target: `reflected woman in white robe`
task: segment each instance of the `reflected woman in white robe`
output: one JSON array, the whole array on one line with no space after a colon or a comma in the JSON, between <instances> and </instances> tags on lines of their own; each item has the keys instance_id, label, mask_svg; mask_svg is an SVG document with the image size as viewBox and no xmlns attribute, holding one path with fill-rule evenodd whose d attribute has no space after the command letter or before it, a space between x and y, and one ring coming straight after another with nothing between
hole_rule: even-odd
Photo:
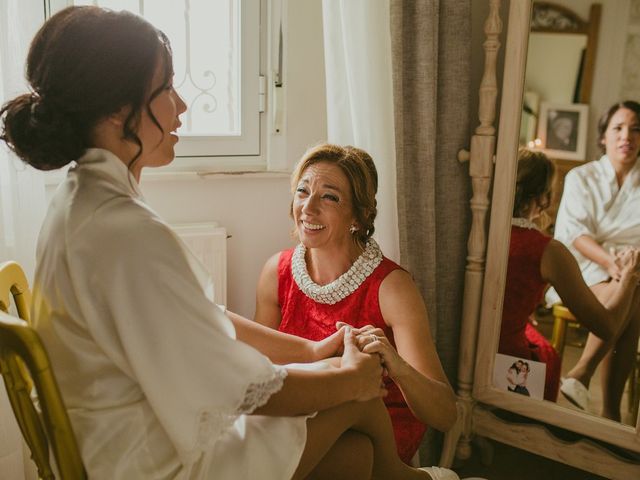
<instances>
[{"instance_id":1,"label":"reflected woman in white robe","mask_svg":"<svg viewBox=\"0 0 640 480\"><path fill-rule=\"evenodd\" d=\"M180 115L187 107L174 89L171 53L167 37L139 16L92 7L69 7L48 20L33 39L27 62L27 78L33 92L17 97L1 108L1 137L25 162L44 171L73 163L54 196L39 236L33 299L35 325L49 352L90 479L190 479L409 478L457 479L453 471L411 469L397 458L390 421L380 397L384 394L380 357L359 352L352 332L345 328L323 342L311 342L276 332L224 311L211 302L207 274L169 226L146 204L138 185L142 168L166 165L173 160ZM344 349L340 368L297 368L280 364L314 361L335 353Z\"/></svg>"},{"instance_id":2,"label":"reflected woman in white robe","mask_svg":"<svg viewBox=\"0 0 640 480\"><path fill-rule=\"evenodd\" d=\"M632 100L613 105L603 116L598 123L599 144L604 154L600 159L571 170L565 178L563 194L556 221L555 238L565 244L577 259L584 279L599 300L606 305L610 299L621 274L621 256L627 248L640 248L640 216L637 211L640 201L640 105ZM593 334L589 334L582 356L563 381L561 391L568 399L581 408L587 409L588 390L591 379L598 365L602 363L601 383L603 396L602 415L613 420L621 421L620 404L626 381L635 361L640 331L640 299L636 298L628 314L619 325L613 338L606 342ZM553 303L557 298L552 290L547 297Z\"/></svg>"}]
</instances>

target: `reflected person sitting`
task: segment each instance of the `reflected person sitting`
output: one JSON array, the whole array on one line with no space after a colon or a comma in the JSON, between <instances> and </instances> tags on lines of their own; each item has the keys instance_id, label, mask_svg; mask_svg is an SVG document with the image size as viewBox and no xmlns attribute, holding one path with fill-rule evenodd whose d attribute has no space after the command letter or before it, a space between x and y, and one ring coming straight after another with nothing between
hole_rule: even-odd
<instances>
[{"instance_id":1,"label":"reflected person sitting","mask_svg":"<svg viewBox=\"0 0 640 480\"><path fill-rule=\"evenodd\" d=\"M583 279L601 302L609 302L617 288L622 272L622 256L628 247L640 248L640 216L637 211L640 200L640 164L638 160L640 149L640 104L633 101L624 101L610 107L598 122L598 142L603 154L600 159L573 169L566 176L555 228L555 238L567 246L578 262ZM620 319L615 336L608 340L598 335L589 335L582 355L577 364L570 371L560 390L567 398L581 408L586 409L590 381L598 365L602 362L602 389L603 397L602 416L616 420L621 420L620 406L626 380L635 361L640 327L640 300ZM556 292L550 291L547 296L548 304L558 300ZM570 308L577 318L582 320L582 315Z\"/></svg>"},{"instance_id":2,"label":"reflected person sitting","mask_svg":"<svg viewBox=\"0 0 640 480\"><path fill-rule=\"evenodd\" d=\"M419 447L427 424L446 432L456 419L455 397L441 366L430 332L426 308L411 275L401 267L384 256L372 236L376 214L377 172L371 155L355 147L324 144L310 149L302 158L292 176L292 193L291 214L295 223L295 232L300 242L297 247L276 254L267 261L260 278L257 295L256 322L312 340L320 340L334 333L337 319L352 325L359 334L359 343L365 352L381 354L388 375L385 382L390 394L384 399L391 416L399 454L408 463Z\"/></svg>"},{"instance_id":3,"label":"reflected person sitting","mask_svg":"<svg viewBox=\"0 0 640 480\"><path fill-rule=\"evenodd\" d=\"M615 335L617 327L629 310L638 279L637 268L640 264L640 256L636 251L625 254L624 265L621 269L620 282L615 282L615 288L604 307L583 281L576 261L564 245L541 232L533 221L548 207L554 170L553 164L544 153L521 149L518 153L517 179L511 233L499 348L500 353L541 362L546 364L544 399L556 402L559 387L561 360L547 339L528 321L542 297L545 287L549 283L556 288L563 301L578 317L587 328L602 338L610 338Z\"/></svg>"}]
</instances>

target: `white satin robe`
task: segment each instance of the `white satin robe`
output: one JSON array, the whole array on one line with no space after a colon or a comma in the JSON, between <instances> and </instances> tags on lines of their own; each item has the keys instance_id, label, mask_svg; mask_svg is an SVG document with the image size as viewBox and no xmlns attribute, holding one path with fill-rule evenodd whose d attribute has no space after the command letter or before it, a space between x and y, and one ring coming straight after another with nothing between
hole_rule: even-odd
<instances>
[{"instance_id":1,"label":"white satin robe","mask_svg":"<svg viewBox=\"0 0 640 480\"><path fill-rule=\"evenodd\" d=\"M145 204L136 182L121 161L107 150L91 149L72 168L54 196L40 234L34 288L34 320L51 358L90 479L266 479L281 480L290 478L298 464L306 439L306 417L269 417L245 415L266 402L281 386L287 371L244 343L236 341L233 324L205 293L205 271L172 230Z\"/></svg>"},{"instance_id":2,"label":"white satin robe","mask_svg":"<svg viewBox=\"0 0 640 480\"><path fill-rule=\"evenodd\" d=\"M581 254L572 244L580 235L588 235L601 245L606 250L616 250L628 245L640 248L640 162L636 162L620 187L617 183L615 171L608 157L604 155L598 160L570 170L565 178L563 193L557 216L554 237L566 245L577 260L586 284L590 286L608 279L609 275L600 265ZM554 289L550 288L546 296L548 303L554 303L560 300Z\"/></svg>"}]
</instances>

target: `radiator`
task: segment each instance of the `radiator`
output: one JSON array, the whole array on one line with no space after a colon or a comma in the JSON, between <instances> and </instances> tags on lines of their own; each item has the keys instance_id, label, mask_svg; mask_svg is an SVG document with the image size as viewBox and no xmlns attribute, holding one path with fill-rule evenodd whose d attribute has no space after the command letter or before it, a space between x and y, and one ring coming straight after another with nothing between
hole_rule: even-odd
<instances>
[{"instance_id":1,"label":"radiator","mask_svg":"<svg viewBox=\"0 0 640 480\"><path fill-rule=\"evenodd\" d=\"M172 227L188 246L191 250L204 265L209 272L212 278L214 287L214 300L216 304L227 305L227 236L226 229L213 222L210 223L182 224L174 224Z\"/></svg>"}]
</instances>

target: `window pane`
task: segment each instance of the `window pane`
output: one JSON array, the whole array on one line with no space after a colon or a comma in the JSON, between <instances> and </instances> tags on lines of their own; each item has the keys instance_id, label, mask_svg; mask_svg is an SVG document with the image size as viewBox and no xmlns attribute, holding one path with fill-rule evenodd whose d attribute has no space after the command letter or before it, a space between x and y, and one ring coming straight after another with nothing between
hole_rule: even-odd
<instances>
[{"instance_id":1,"label":"window pane","mask_svg":"<svg viewBox=\"0 0 640 480\"><path fill-rule=\"evenodd\" d=\"M116 10L125 9L141 15L163 31L169 38L172 46L175 76L174 85L187 104L189 110L182 116L183 124L179 132L182 136L236 136L241 134L240 55L241 50L240 13L240 0L174 0L170 2L154 0L104 0L94 1L78 0L73 3L77 5L95 4Z\"/></svg>"}]
</instances>

